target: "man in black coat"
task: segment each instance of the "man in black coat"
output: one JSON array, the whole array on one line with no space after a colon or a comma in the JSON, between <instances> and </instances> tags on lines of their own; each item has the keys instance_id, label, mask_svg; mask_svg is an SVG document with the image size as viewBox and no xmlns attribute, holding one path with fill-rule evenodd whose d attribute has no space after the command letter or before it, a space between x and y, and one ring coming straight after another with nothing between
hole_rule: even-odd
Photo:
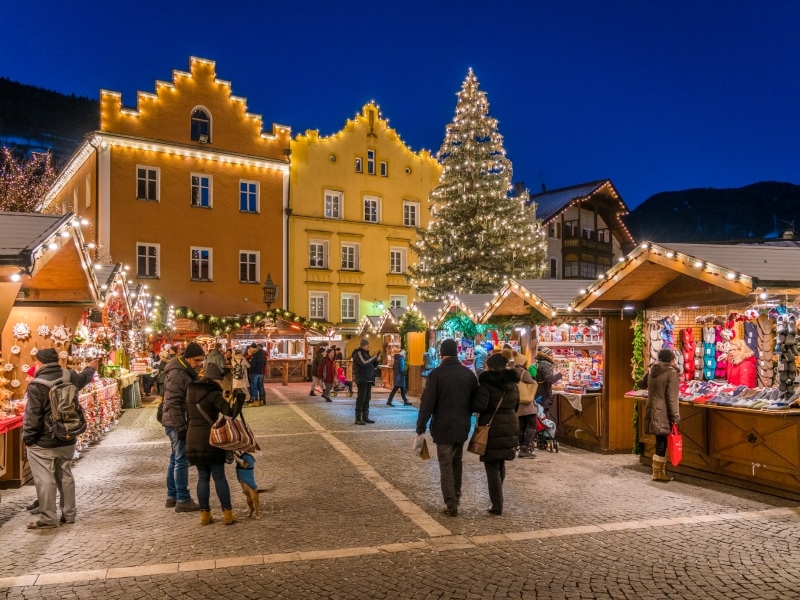
<instances>
[{"instance_id":1,"label":"man in black coat","mask_svg":"<svg viewBox=\"0 0 800 600\"><path fill-rule=\"evenodd\" d=\"M355 425L362 425L375 422L369 419L369 404L371 397L371 388L375 380L375 368L380 355L380 351L370 357L369 350L369 340L362 338L358 349L354 350L352 354L353 366L353 377L358 389L356 403Z\"/></svg>"},{"instance_id":2,"label":"man in black coat","mask_svg":"<svg viewBox=\"0 0 800 600\"><path fill-rule=\"evenodd\" d=\"M421 400L416 429L417 435L424 434L429 420L432 438L436 446L440 472L441 489L446 507L442 513L457 517L457 510L461 494L463 445L467 440L471 424L471 408L478 386L477 380L473 372L461 364L457 357L457 344L453 339L443 340L440 348L441 364L430 372Z\"/></svg>"},{"instance_id":3,"label":"man in black coat","mask_svg":"<svg viewBox=\"0 0 800 600\"><path fill-rule=\"evenodd\" d=\"M56 499L57 491L61 496L61 523L74 523L76 514L75 487L71 469L77 439L61 440L53 436L50 397L50 387L35 380L54 381L61 379L65 372L58 363L58 354L55 349L47 348L39 351L36 356L37 367L34 380L28 385L23 430L23 442L27 448L27 455L36 489L40 516L38 520L28 524L29 529L53 528L58 526ZM80 374L68 369L69 379L78 392L91 381L97 367L97 360L93 360Z\"/></svg>"},{"instance_id":4,"label":"man in black coat","mask_svg":"<svg viewBox=\"0 0 800 600\"><path fill-rule=\"evenodd\" d=\"M189 385L198 379L198 372L204 361L204 353L199 344L192 342L187 345L182 357L173 358L165 368L165 390L162 406L161 423L171 443L171 454L167 471L167 497L165 505L168 508L174 507L176 512L200 511L200 506L192 500L188 487L189 473L189 462L185 454L185 442L188 428L187 407L187 390Z\"/></svg>"}]
</instances>

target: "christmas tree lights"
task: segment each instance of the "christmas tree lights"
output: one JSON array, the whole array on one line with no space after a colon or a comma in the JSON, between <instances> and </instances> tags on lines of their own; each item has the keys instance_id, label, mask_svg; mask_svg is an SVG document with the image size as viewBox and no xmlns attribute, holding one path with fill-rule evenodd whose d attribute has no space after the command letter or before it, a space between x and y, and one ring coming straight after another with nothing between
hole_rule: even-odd
<instances>
[{"instance_id":1,"label":"christmas tree lights","mask_svg":"<svg viewBox=\"0 0 800 600\"><path fill-rule=\"evenodd\" d=\"M512 166L506 155L496 121L488 115L489 103L471 69L459 91L454 119L447 127L439 155L442 171L438 186L429 195L430 223L413 249L419 255L419 264L410 269L412 280L422 300L439 300L452 293L487 293L497 291L512 277L525 279L538 278L544 272L546 248L544 229L536 218L536 204L527 205L528 195L509 197Z\"/></svg>"}]
</instances>

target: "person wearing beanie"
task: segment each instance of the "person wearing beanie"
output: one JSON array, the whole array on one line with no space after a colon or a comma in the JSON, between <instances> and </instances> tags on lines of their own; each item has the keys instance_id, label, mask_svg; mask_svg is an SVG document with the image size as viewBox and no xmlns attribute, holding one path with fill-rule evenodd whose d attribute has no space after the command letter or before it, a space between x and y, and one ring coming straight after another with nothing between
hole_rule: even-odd
<instances>
[{"instance_id":1,"label":"person wearing beanie","mask_svg":"<svg viewBox=\"0 0 800 600\"><path fill-rule=\"evenodd\" d=\"M187 391L188 430L186 437L186 456L190 464L196 467L198 473L197 492L198 503L201 509L200 524L207 525L213 522L210 505L210 482L213 477L215 490L223 512L223 520L226 525L233 524L236 520L232 507L230 490L225 473L226 451L210 445L209 440L212 426L220 415L236 418L243 407L245 396L241 390L234 394L235 402L233 407L224 397L221 385L224 378L224 369L212 362L208 364L201 379L189 384Z\"/></svg>"},{"instance_id":2,"label":"person wearing beanie","mask_svg":"<svg viewBox=\"0 0 800 600\"><path fill-rule=\"evenodd\" d=\"M457 516L462 484L462 463L463 447L468 437L471 425L472 404L478 387L478 380L472 371L462 365L457 356L457 343L451 339L445 339L440 346L441 364L430 372L420 402L420 407L416 427L416 435L424 435L430 420L430 430L436 449L440 472L440 484L445 505L443 513L452 517Z\"/></svg>"},{"instance_id":3,"label":"person wearing beanie","mask_svg":"<svg viewBox=\"0 0 800 600\"><path fill-rule=\"evenodd\" d=\"M26 392L28 398L25 408L22 435L22 440L27 449L27 456L36 490L39 518L26 526L32 530L58 527L59 523L74 523L76 516L75 484L71 469L77 439L63 440L56 437L53 432L50 392L53 383L67 376L71 384L79 391L91 382L98 365L97 360L90 361L81 373L61 368L57 350L46 348L38 351L35 358L36 368ZM58 519L56 494L60 496L61 515Z\"/></svg>"},{"instance_id":4,"label":"person wearing beanie","mask_svg":"<svg viewBox=\"0 0 800 600\"><path fill-rule=\"evenodd\" d=\"M369 403L371 399L371 390L375 380L376 366L380 357L380 350L374 355L370 355L369 350L369 339L362 339L359 344L359 348L353 351L351 357L353 361L353 379L357 386L357 397L355 411L355 425L362 425L374 423L374 420L369 419Z\"/></svg>"},{"instance_id":5,"label":"person wearing beanie","mask_svg":"<svg viewBox=\"0 0 800 600\"><path fill-rule=\"evenodd\" d=\"M651 366L639 383L639 387L648 389L648 394L644 417L644 421L646 432L655 435L655 453L652 459L652 480L666 483L674 479L666 474L666 460L667 438L673 424L680 423L678 386L679 382L678 371L674 364L675 358L674 352L668 348L662 348L658 354L658 361Z\"/></svg>"},{"instance_id":6,"label":"person wearing beanie","mask_svg":"<svg viewBox=\"0 0 800 600\"><path fill-rule=\"evenodd\" d=\"M164 391L165 374L164 370L170 359L169 353L165 350L161 350L158 356L158 361L153 366L152 376L155 382L157 394L163 399Z\"/></svg>"},{"instance_id":7,"label":"person wearing beanie","mask_svg":"<svg viewBox=\"0 0 800 600\"><path fill-rule=\"evenodd\" d=\"M549 410L552 405L552 385L561 380L563 375L554 371L553 352L551 348L540 346L537 350L536 358L537 366L536 381L539 385L537 389L537 402L542 406L545 416L549 418Z\"/></svg>"},{"instance_id":8,"label":"person wearing beanie","mask_svg":"<svg viewBox=\"0 0 800 600\"><path fill-rule=\"evenodd\" d=\"M192 342L187 345L182 356L175 356L164 368L165 378L163 399L160 407L161 413L161 423L171 443L171 452L166 476L167 494L165 506L179 512L200 511L200 506L192 500L188 487L189 473L189 462L185 455L186 447L185 441L188 429L187 410L187 392L189 385L198 380L198 370L202 367L204 360L204 352L199 344Z\"/></svg>"}]
</instances>

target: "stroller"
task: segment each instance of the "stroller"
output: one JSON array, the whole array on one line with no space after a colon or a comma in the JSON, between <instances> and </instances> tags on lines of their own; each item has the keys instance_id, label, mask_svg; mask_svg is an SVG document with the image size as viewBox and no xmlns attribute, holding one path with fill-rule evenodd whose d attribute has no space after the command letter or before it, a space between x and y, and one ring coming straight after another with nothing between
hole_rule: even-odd
<instances>
[{"instance_id":1,"label":"stroller","mask_svg":"<svg viewBox=\"0 0 800 600\"><path fill-rule=\"evenodd\" d=\"M334 384L331 391L331 395L335 397L340 392L344 392L347 397L353 397L353 384L351 381L347 381L343 384L338 378L334 380Z\"/></svg>"},{"instance_id":2,"label":"stroller","mask_svg":"<svg viewBox=\"0 0 800 600\"><path fill-rule=\"evenodd\" d=\"M538 449L542 450L546 449L550 452L559 452L559 447L558 442L555 437L556 426L554 422L545 416L544 409L539 404L536 419L536 434L534 439Z\"/></svg>"}]
</instances>

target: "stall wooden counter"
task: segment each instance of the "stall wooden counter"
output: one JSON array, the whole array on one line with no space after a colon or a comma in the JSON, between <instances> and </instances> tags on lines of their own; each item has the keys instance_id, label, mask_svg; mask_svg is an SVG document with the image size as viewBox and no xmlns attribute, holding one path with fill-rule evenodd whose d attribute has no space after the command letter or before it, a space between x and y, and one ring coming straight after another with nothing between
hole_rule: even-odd
<instances>
[{"instance_id":1,"label":"stall wooden counter","mask_svg":"<svg viewBox=\"0 0 800 600\"><path fill-rule=\"evenodd\" d=\"M300 382L307 381L306 374L306 368L307 362L306 357L280 357L268 358L266 364L266 375L265 380L268 382L274 382L281 381L282 385L288 385L289 382Z\"/></svg>"},{"instance_id":2,"label":"stall wooden counter","mask_svg":"<svg viewBox=\"0 0 800 600\"><path fill-rule=\"evenodd\" d=\"M680 402L681 423L679 427L683 438L683 460L677 468L668 463L668 472L677 472L800 501L800 410L796 409L772 411ZM640 419L640 440L644 446L640 460L641 464L651 464L655 445L655 437L645 433L645 423ZM647 398L639 398L639 414L643 416Z\"/></svg>"}]
</instances>

